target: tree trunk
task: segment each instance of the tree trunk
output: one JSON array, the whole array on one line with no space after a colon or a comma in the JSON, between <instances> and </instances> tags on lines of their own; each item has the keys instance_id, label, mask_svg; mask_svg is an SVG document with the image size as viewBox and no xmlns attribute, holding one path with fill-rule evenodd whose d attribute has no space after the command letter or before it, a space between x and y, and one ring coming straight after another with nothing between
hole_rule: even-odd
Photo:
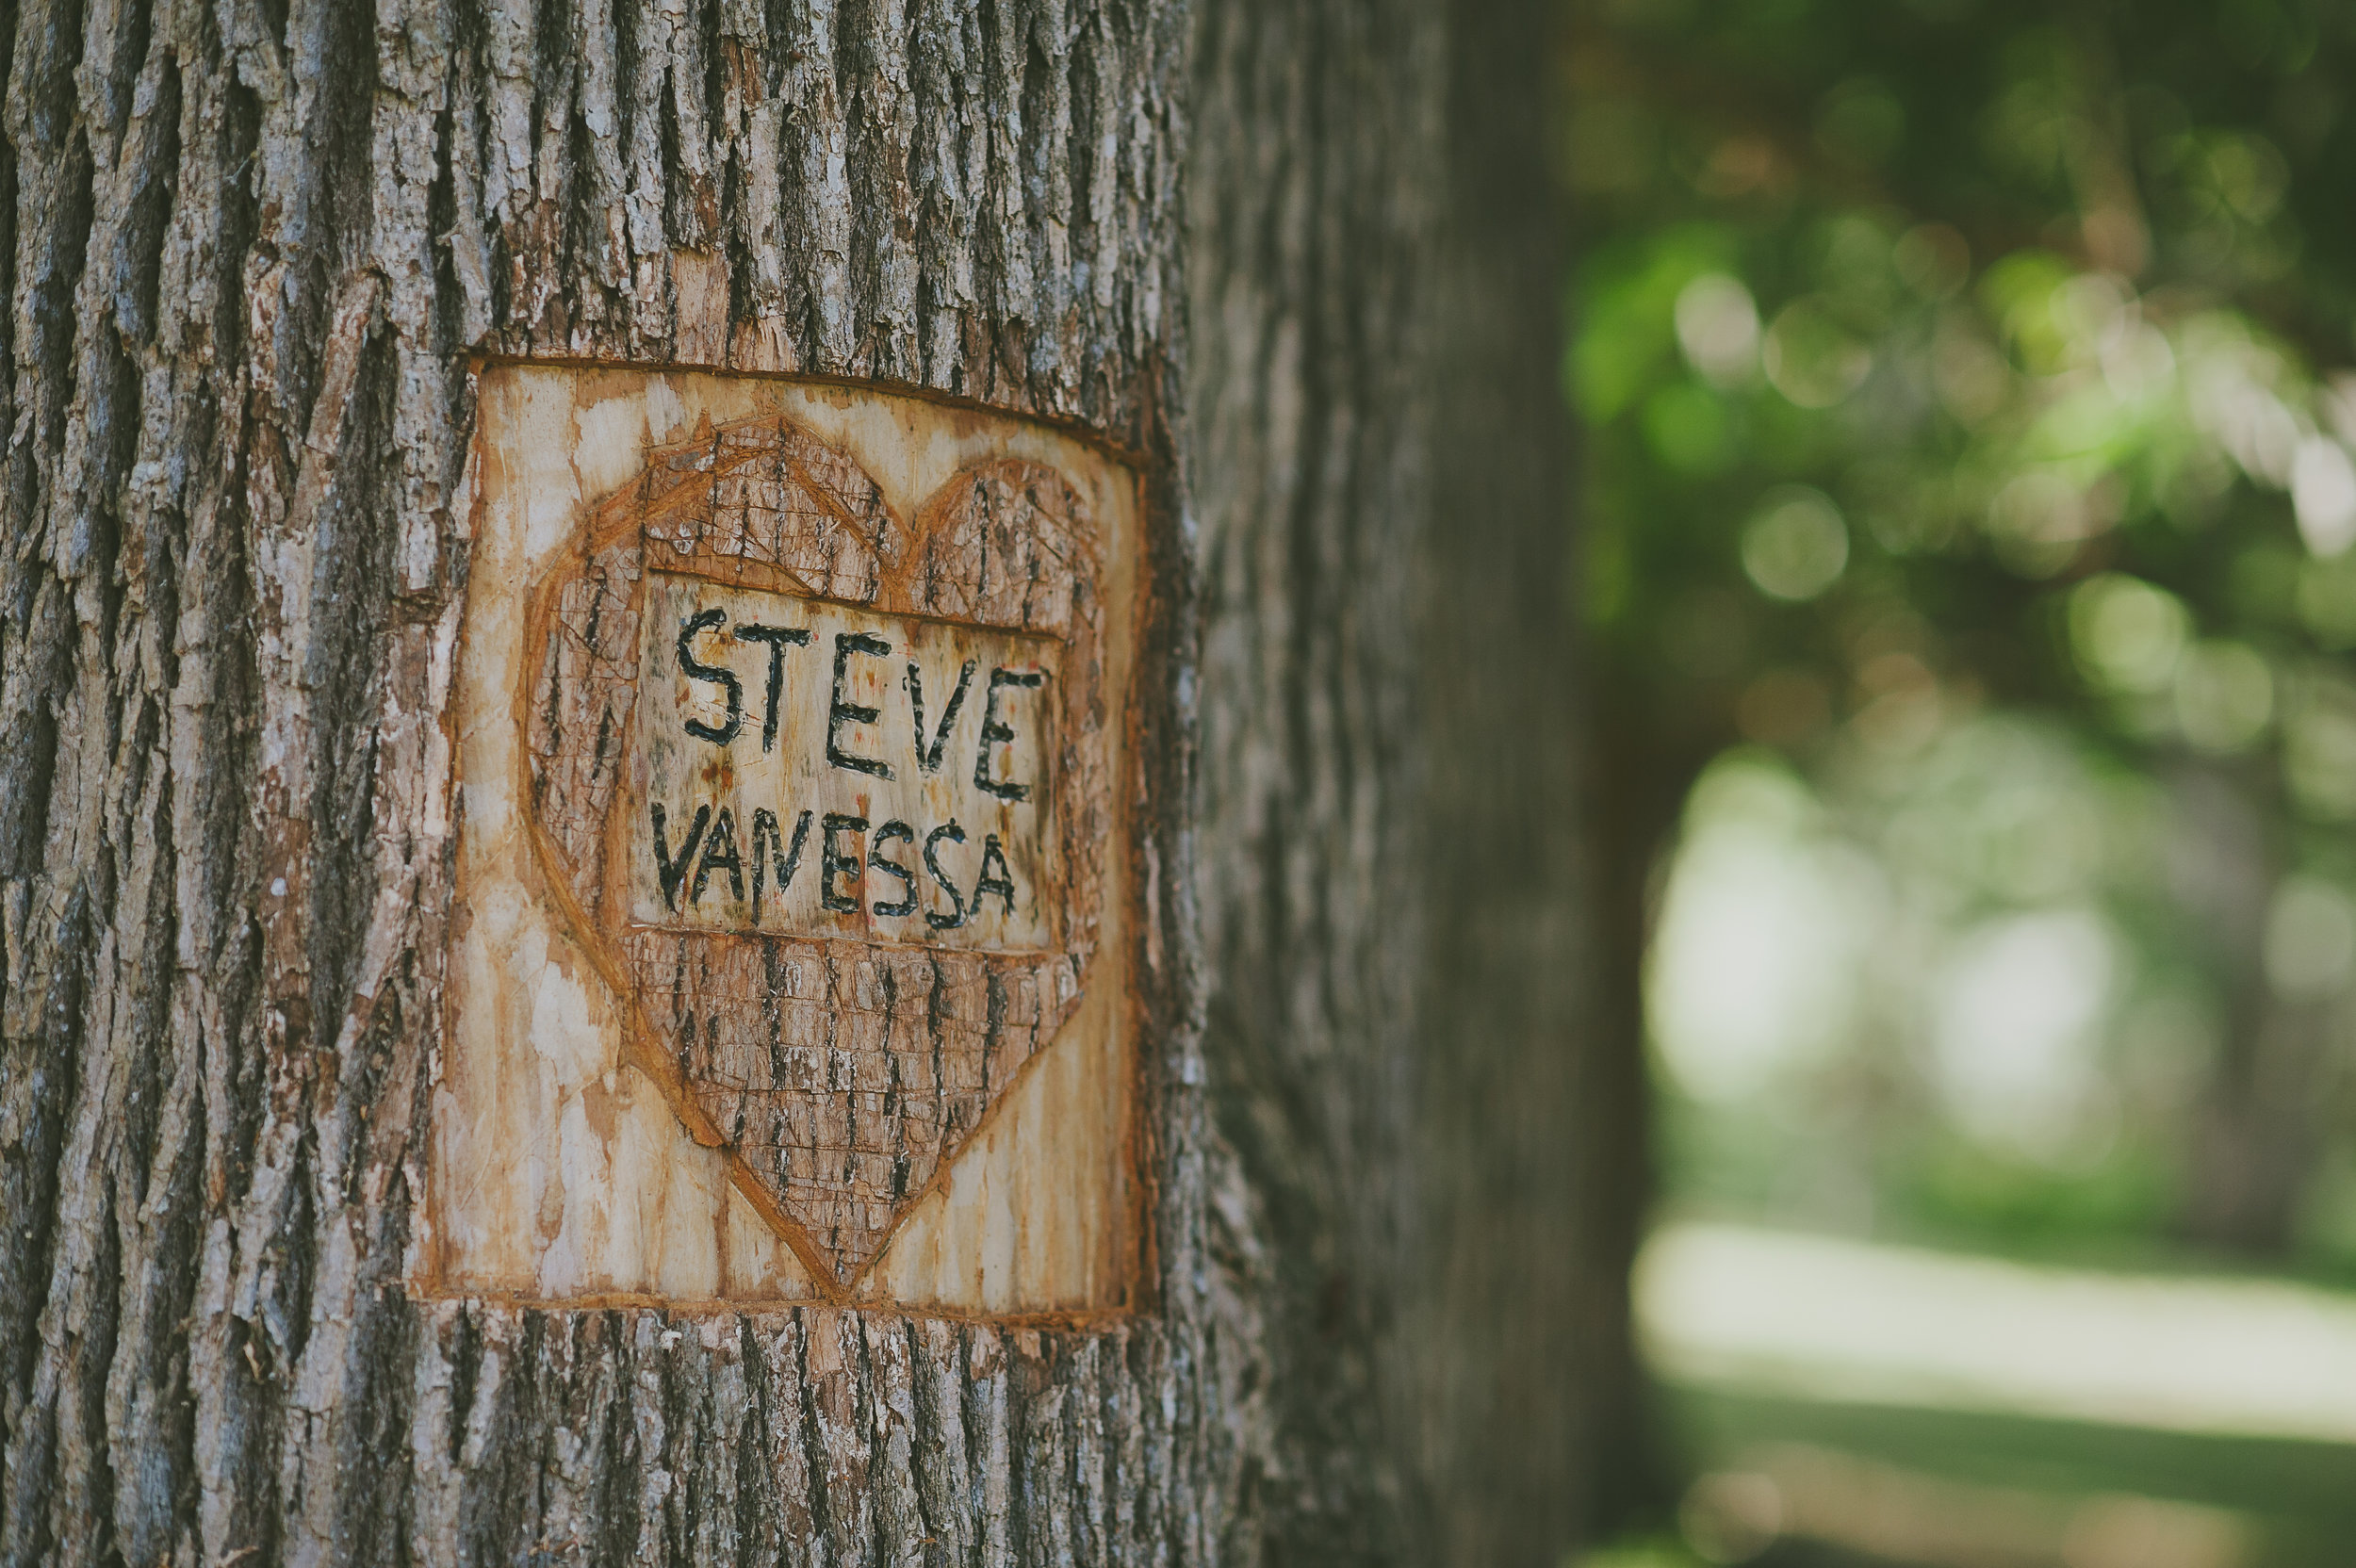
<instances>
[{"instance_id":1,"label":"tree trunk","mask_svg":"<svg viewBox=\"0 0 2356 1568\"><path fill-rule=\"evenodd\" d=\"M2331 1111L2341 1092L2336 1066L2345 1005L2339 995L2282 994L2267 966L2269 906L2291 865L2282 804L2264 782L2234 767L2195 762L2177 766L2168 781L2179 831L2173 836L2167 869L2173 890L2208 961L2208 978L2221 1000L2224 1025L2195 1104L2184 1150L2179 1230L2196 1245L2250 1259L2282 1260L2296 1245L2300 1206L2327 1146Z\"/></svg>"},{"instance_id":2,"label":"tree trunk","mask_svg":"<svg viewBox=\"0 0 2356 1568\"><path fill-rule=\"evenodd\" d=\"M1510 0L1160 3L718 1L703 6L26 4L6 57L7 517L0 659L0 844L7 990L0 1019L0 1560L1555 1561L1581 1529L1615 1415L1628 1215L1599 1160L1617 1111L1587 1086L1560 427L1553 389L1557 276L1541 161L1542 9ZM1147 894L1175 955L1139 996L1152 1279L1126 1316L1069 1328L806 1305L704 1315L439 1298L410 1289L452 893L450 661L469 586L466 475L480 367L498 358L684 366L878 383L1060 421L1143 454L1151 476L1137 770Z\"/></svg>"}]
</instances>

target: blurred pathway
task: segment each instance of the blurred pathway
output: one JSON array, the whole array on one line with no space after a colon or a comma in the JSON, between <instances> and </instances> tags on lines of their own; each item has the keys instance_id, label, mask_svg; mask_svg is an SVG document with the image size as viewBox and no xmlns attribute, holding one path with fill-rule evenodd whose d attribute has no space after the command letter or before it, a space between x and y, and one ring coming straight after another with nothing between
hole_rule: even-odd
<instances>
[{"instance_id":1,"label":"blurred pathway","mask_svg":"<svg viewBox=\"0 0 2356 1568\"><path fill-rule=\"evenodd\" d=\"M1723 1225L1693 1223L1663 1226L1646 1248L1636 1272L1637 1313L1651 1363L1669 1380L1808 1399L2040 1416L2191 1433L2356 1443L2356 1298L2289 1282L2095 1273Z\"/></svg>"}]
</instances>

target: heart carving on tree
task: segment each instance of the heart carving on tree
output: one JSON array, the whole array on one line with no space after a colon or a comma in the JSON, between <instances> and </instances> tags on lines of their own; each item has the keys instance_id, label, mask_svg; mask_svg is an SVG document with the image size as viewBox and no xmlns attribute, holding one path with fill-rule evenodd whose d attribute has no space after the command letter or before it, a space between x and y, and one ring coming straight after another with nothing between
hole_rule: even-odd
<instances>
[{"instance_id":1,"label":"heart carving on tree","mask_svg":"<svg viewBox=\"0 0 2356 1568\"><path fill-rule=\"evenodd\" d=\"M778 414L715 427L651 451L640 476L591 506L579 554L532 592L529 683L517 694L533 852L555 902L628 1017L628 1057L660 1086L691 1136L725 1152L733 1180L835 1299L844 1296L1079 1003L1097 939L1108 814L1095 531L1080 493L1053 466L1012 457L966 466L903 517L854 459Z\"/></svg>"}]
</instances>

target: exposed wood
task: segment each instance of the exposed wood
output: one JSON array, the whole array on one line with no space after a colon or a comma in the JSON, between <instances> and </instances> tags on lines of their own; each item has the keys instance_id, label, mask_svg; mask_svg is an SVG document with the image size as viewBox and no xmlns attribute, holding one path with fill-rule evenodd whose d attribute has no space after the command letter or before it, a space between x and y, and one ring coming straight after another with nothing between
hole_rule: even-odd
<instances>
[{"instance_id":1,"label":"exposed wood","mask_svg":"<svg viewBox=\"0 0 2356 1568\"><path fill-rule=\"evenodd\" d=\"M499 367L480 381L470 585L456 661L450 726L459 736L455 926L437 1064L430 1203L412 1274L426 1288L544 1301L845 1299L972 1315L1091 1314L1133 1304L1143 1226L1134 1159L1133 892L1127 832L1105 787L1122 749L1137 611L1137 479L1126 466L1062 431L903 396L704 374ZM992 688L993 672L1036 670L1053 682ZM1008 885L981 906L987 875Z\"/></svg>"}]
</instances>

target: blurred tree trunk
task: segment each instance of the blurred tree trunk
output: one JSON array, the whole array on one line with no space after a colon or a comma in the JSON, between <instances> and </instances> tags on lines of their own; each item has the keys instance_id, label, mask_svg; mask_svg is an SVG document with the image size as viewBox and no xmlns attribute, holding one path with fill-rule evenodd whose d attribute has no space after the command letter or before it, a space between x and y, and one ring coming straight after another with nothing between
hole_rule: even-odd
<instances>
[{"instance_id":1,"label":"blurred tree trunk","mask_svg":"<svg viewBox=\"0 0 2356 1568\"><path fill-rule=\"evenodd\" d=\"M1518 0L1237 3L1208 7L1197 106L1194 493L1204 525L1203 874L1215 1101L1254 1202L1278 1228L1318 1238L1257 1257L1283 1309L1266 1315L1276 1430L1313 1462L1268 1478L1268 1529L1284 1560L1546 1562L1618 1510L1637 1465L1625 1273L1643 1203L1641 1067L1594 1012L1596 933L1582 897L1581 764L1566 419L1559 390L1564 256L1546 155L1551 9ZM1381 1465L1362 1464L1350 1433L1389 1429Z\"/></svg>"},{"instance_id":2,"label":"blurred tree trunk","mask_svg":"<svg viewBox=\"0 0 2356 1568\"><path fill-rule=\"evenodd\" d=\"M1590 1517L1622 1410L1627 1101L1584 1017L1556 326L1557 265L1538 138L1545 11L1512 0L1060 5L1059 0L485 8L430 1L228 7L131 3L17 8L5 70L7 552L0 560L0 1560L1556 1561ZM1160 476L1153 575L1170 605L1146 651L1150 893L1177 950L1145 1002L1155 1192L1154 1309L1086 1333L812 1309L697 1316L419 1301L403 1291L450 896L448 676L468 561L460 491L479 353L802 370L930 388L1093 427L1151 454Z\"/></svg>"},{"instance_id":3,"label":"blurred tree trunk","mask_svg":"<svg viewBox=\"0 0 2356 1568\"><path fill-rule=\"evenodd\" d=\"M1644 673L1617 670L1599 653L1589 707L1589 755L1581 760L1588 791L1580 819L1590 862L1595 917L1594 1040L1583 1056L1595 1118L1591 1190L1586 1208L1623 1269L1632 1265L1657 1189L1645 974L1667 863L1676 847L1686 801L1710 760L1735 741L1730 725L1723 733L1691 713L1665 719L1646 707L1657 687ZM1597 1343L1617 1352L1599 1370L1594 1396L1607 1402L1622 1440L1602 1459L1597 1479L1605 1516L1615 1522L1659 1519L1674 1501L1672 1460L1653 1429L1643 1374L1627 1348L1633 1344L1624 1296L1610 1303L1624 1315Z\"/></svg>"},{"instance_id":4,"label":"blurred tree trunk","mask_svg":"<svg viewBox=\"0 0 2356 1568\"><path fill-rule=\"evenodd\" d=\"M2180 1224L2185 1236L2202 1246L2250 1258L2283 1259L2294 1248L2299 1211L2327 1146L2326 1130L2340 1090L2338 1065L2346 1003L2338 996L2283 995L2268 972L2269 906L2292 863L2278 789L2228 765L2180 764L2169 782L2181 825L2171 856L2170 882L2210 960L2211 978L2223 1004L2222 1033L2193 1116Z\"/></svg>"}]
</instances>

